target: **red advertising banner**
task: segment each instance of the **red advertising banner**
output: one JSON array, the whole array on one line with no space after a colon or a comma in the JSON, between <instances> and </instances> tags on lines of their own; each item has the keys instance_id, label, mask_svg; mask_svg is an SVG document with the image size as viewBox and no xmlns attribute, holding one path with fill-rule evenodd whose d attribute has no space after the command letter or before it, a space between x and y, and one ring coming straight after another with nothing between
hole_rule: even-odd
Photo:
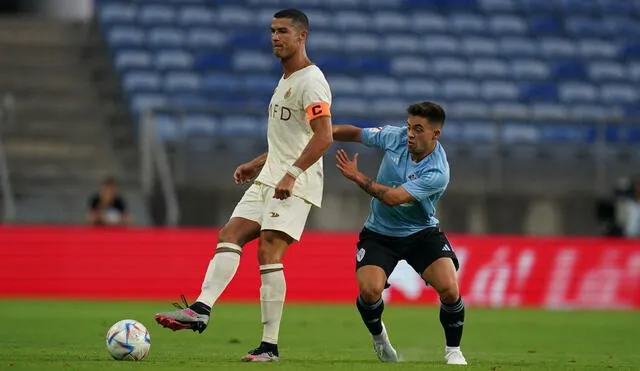
<instances>
[{"instance_id":1,"label":"red advertising banner","mask_svg":"<svg viewBox=\"0 0 640 371\"><path fill-rule=\"evenodd\" d=\"M198 229L108 229L75 227L11 227L0 227L0 297L29 297L175 300L183 293L190 299L197 297L204 274L215 248L215 231ZM461 291L468 305L494 307L522 307L609 309L640 308L640 241L592 238L538 238L534 237L449 235L449 239L462 264L459 274ZM354 272L357 233L332 233L306 232L301 241L290 248L284 260L288 301L352 303L357 294ZM437 296L406 263L401 262L389 280L392 287L384 292L387 302L408 303L437 303ZM255 242L246 247L236 276L220 300L226 301L258 301L260 284Z\"/></svg>"}]
</instances>

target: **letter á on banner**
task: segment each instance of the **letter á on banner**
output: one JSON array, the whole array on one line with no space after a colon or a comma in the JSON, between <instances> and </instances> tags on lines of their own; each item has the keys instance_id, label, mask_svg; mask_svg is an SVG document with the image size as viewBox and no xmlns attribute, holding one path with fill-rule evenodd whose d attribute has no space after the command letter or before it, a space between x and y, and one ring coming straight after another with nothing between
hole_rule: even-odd
<instances>
[{"instance_id":1,"label":"letter \u00e1 on banner","mask_svg":"<svg viewBox=\"0 0 640 371\"><path fill-rule=\"evenodd\" d=\"M473 303L476 305L488 305L494 307L502 307L505 303L505 299L512 267L509 265L510 248L505 245L495 250L490 262L479 268L473 278L470 292L466 295L468 303Z\"/></svg>"},{"instance_id":2,"label":"letter \u00e1 on banner","mask_svg":"<svg viewBox=\"0 0 640 371\"><path fill-rule=\"evenodd\" d=\"M553 309L570 308L570 299L567 298L575 268L575 264L577 260L578 252L574 249L562 249L556 254L555 263L550 274L550 286L546 289L547 294L545 299L544 306L549 309Z\"/></svg>"}]
</instances>

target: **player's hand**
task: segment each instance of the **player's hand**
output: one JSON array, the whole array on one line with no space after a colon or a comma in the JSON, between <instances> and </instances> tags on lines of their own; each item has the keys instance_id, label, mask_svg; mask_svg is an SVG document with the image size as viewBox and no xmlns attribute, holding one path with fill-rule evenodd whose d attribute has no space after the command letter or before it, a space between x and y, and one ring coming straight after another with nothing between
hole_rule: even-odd
<instances>
[{"instance_id":1,"label":"player's hand","mask_svg":"<svg viewBox=\"0 0 640 371\"><path fill-rule=\"evenodd\" d=\"M292 194L293 188L295 184L296 179L292 176L290 174L286 173L276 186L273 198L283 200L289 198Z\"/></svg>"},{"instance_id":2,"label":"player's hand","mask_svg":"<svg viewBox=\"0 0 640 371\"><path fill-rule=\"evenodd\" d=\"M344 150L341 149L336 152L336 165L337 167L345 177L351 180L355 179L358 172L358 166L357 162L358 156L358 152L354 155L353 159L350 159L347 154Z\"/></svg>"},{"instance_id":3,"label":"player's hand","mask_svg":"<svg viewBox=\"0 0 640 371\"><path fill-rule=\"evenodd\" d=\"M250 181L258 175L259 168L253 165L249 162L250 163L245 163L237 167L233 175L234 180L236 184L244 184Z\"/></svg>"}]
</instances>

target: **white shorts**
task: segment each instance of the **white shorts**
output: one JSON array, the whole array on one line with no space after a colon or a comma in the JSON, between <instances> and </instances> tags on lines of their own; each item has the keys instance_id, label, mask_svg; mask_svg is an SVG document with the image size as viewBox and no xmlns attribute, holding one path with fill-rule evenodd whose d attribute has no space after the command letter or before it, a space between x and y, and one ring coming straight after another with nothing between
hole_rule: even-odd
<instances>
[{"instance_id":1,"label":"white shorts","mask_svg":"<svg viewBox=\"0 0 640 371\"><path fill-rule=\"evenodd\" d=\"M231 218L239 217L255 221L261 225L261 230L277 230L285 233L297 241L299 241L303 231L312 205L299 197L293 196L283 200L273 198L275 188L261 184L253 184L244 194L232 213Z\"/></svg>"}]
</instances>

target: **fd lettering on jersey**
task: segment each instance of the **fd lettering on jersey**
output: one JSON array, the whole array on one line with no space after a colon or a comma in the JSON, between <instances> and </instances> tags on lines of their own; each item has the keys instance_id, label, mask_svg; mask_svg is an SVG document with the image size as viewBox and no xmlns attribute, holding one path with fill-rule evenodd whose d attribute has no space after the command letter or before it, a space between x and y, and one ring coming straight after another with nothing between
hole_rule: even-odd
<instances>
[{"instance_id":1,"label":"fd lettering on jersey","mask_svg":"<svg viewBox=\"0 0 640 371\"><path fill-rule=\"evenodd\" d=\"M279 104L271 104L269 108L270 113L270 117L274 119L278 119L284 121L288 121L291 117L292 116L291 109L287 107L278 105Z\"/></svg>"}]
</instances>

